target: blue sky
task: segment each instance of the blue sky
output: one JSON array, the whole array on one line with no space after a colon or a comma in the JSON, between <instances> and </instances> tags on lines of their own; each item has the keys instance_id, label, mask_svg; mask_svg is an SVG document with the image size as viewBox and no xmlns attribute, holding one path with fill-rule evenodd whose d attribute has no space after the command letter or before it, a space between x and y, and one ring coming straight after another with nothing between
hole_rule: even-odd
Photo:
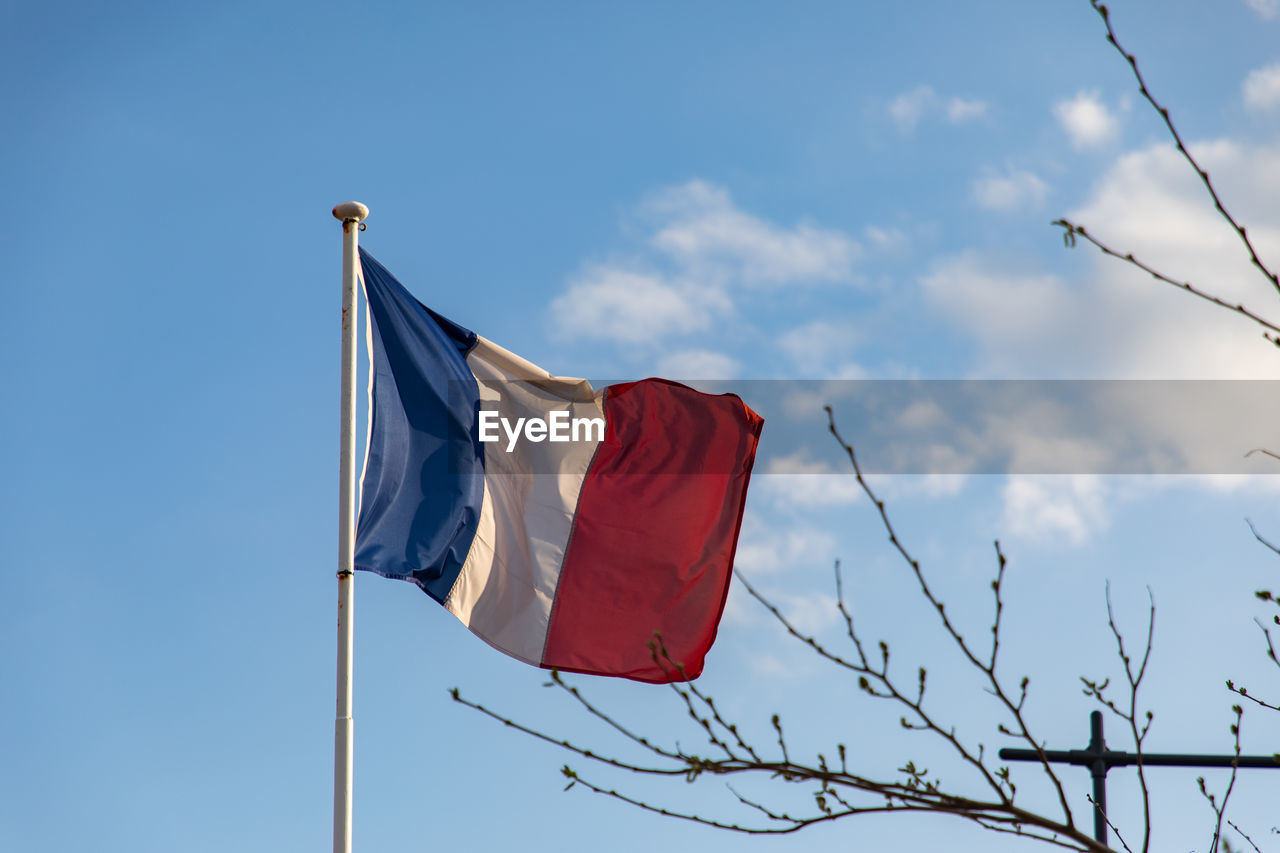
<instances>
[{"instance_id":1,"label":"blue sky","mask_svg":"<svg viewBox=\"0 0 1280 853\"><path fill-rule=\"evenodd\" d=\"M6 484L0 495L6 602L0 825L8 848L33 851L324 850L330 831L340 230L328 209L352 197L373 209L362 242L428 305L556 373L618 378L757 379L1277 379L1280 358L1251 325L1079 248L1068 252L1050 221L1065 215L1158 265L1276 317L1275 302L1172 149L1085 0L1056 3L249 4L6 3L0 46L6 132L0 179L11 207L3 238L10 287L0 351ZM1263 657L1252 590L1275 582L1278 560L1252 540L1244 518L1280 539L1276 478L1273 477L890 477L879 482L905 535L964 620L981 630L996 537L1010 556L1009 676L1032 673L1031 718L1051 746L1084 746L1089 709L1076 677L1115 673L1103 597L1107 580L1125 628L1139 634L1149 585L1160 609L1148 700L1158 715L1150 749L1215 753L1230 748L1228 676L1280 693ZM494 653L413 587L361 575L357 591L357 849L818 850L890 844L906 849L1015 850L1015 845L939 818L851 820L792 838L747 839L649 816L560 784L561 755L452 704L448 687L557 731L608 744L531 669ZM1115 27L1273 264L1280 263L1280 17L1275 0L1116 0ZM937 660L940 700L972 739L999 744L983 693L939 647L864 499L819 460L832 449L817 417L811 457L753 482L738 566L814 632L836 629L830 574L837 557L849 568L858 612L907 659ZM734 590L702 684L766 741L775 710L816 750L843 740L888 774L907 756L948 769L940 754L792 645L756 604ZM1206 850L1211 817L1190 770L1153 777L1158 846ZM587 685L628 717L690 742L664 689L600 680ZM1273 843L1275 780L1253 773L1238 785L1236 821ZM732 814L730 795L715 783L651 790L664 803ZM1117 772L1109 789L1116 821L1138 834L1132 782ZM1245 750L1274 751L1277 717L1245 716ZM1062 771L1083 812L1087 775Z\"/></svg>"}]
</instances>

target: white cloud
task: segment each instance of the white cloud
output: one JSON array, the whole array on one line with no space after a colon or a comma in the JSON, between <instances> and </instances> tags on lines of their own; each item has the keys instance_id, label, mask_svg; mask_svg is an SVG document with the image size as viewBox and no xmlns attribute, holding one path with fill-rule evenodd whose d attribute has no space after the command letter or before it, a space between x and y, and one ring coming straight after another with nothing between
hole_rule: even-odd
<instances>
[{"instance_id":1,"label":"white cloud","mask_svg":"<svg viewBox=\"0 0 1280 853\"><path fill-rule=\"evenodd\" d=\"M1093 475L1053 476L1011 476L1003 491L1004 510L1001 528L1009 536L1040 541L1046 544L1057 545L1065 542L1078 546L1108 527L1107 490L1102 479Z\"/></svg>"},{"instance_id":2,"label":"white cloud","mask_svg":"<svg viewBox=\"0 0 1280 853\"><path fill-rule=\"evenodd\" d=\"M746 664L755 676L776 681L783 679L811 678L817 675L821 660L803 645L794 642L784 634L785 630L775 617L747 592L744 585L735 581L729 588L722 624L734 627L750 640L738 645L739 653L746 657ZM764 587L753 583L762 595L778 608L787 621L803 633L813 636L825 633L841 622L836 597L829 593L799 594L793 591Z\"/></svg>"},{"instance_id":3,"label":"white cloud","mask_svg":"<svg viewBox=\"0 0 1280 853\"><path fill-rule=\"evenodd\" d=\"M946 111L947 119L954 124L982 117L987 113L989 106L986 102L980 100L957 97L951 97L946 104Z\"/></svg>"},{"instance_id":4,"label":"white cloud","mask_svg":"<svg viewBox=\"0 0 1280 853\"><path fill-rule=\"evenodd\" d=\"M778 347L812 378L820 373L830 373L829 366L847 358L855 348L860 334L851 323L841 323L824 320L818 320L788 331L778 338Z\"/></svg>"},{"instance_id":5,"label":"white cloud","mask_svg":"<svg viewBox=\"0 0 1280 853\"><path fill-rule=\"evenodd\" d=\"M730 379L736 376L739 366L735 360L726 354L704 349L692 349L670 352L659 359L657 369L658 375L683 381L697 380Z\"/></svg>"},{"instance_id":6,"label":"white cloud","mask_svg":"<svg viewBox=\"0 0 1280 853\"><path fill-rule=\"evenodd\" d=\"M976 337L986 352L986 363L980 366L985 377L991 374L1015 375L1025 352L1043 349L1056 358L1058 347L1072 331L1070 321L1084 310L1079 298L1059 277L1049 274L1017 271L1012 264L977 252L965 252L938 263L921 281L926 301ZM1054 332L1055 324L1063 324L1061 335Z\"/></svg>"},{"instance_id":7,"label":"white cloud","mask_svg":"<svg viewBox=\"0 0 1280 853\"><path fill-rule=\"evenodd\" d=\"M744 519L744 527L735 558L735 567L747 572L749 577L798 570L805 572L822 567L830 568L837 557L837 545L834 535L822 529L799 527L780 527L772 522L749 523Z\"/></svg>"},{"instance_id":8,"label":"white cloud","mask_svg":"<svg viewBox=\"0 0 1280 853\"><path fill-rule=\"evenodd\" d=\"M940 116L954 125L986 116L989 106L987 102L977 99L954 96L944 99L930 85L920 85L895 97L889 104L888 113L903 133L910 134L924 118L934 115Z\"/></svg>"},{"instance_id":9,"label":"white cloud","mask_svg":"<svg viewBox=\"0 0 1280 853\"><path fill-rule=\"evenodd\" d=\"M1274 463L1260 463L1258 472L1269 476L1258 476L1254 474L1226 474L1198 475L1193 477L1179 478L1179 484L1190 483L1219 494L1247 494L1262 497L1275 496L1280 490L1280 478L1272 476L1275 472ZM1275 508L1263 505L1258 509L1272 514Z\"/></svg>"},{"instance_id":10,"label":"white cloud","mask_svg":"<svg viewBox=\"0 0 1280 853\"><path fill-rule=\"evenodd\" d=\"M894 98L889 104L888 111L891 117L904 133L911 133L927 111L935 107L938 101L938 96L931 86L921 85Z\"/></svg>"},{"instance_id":11,"label":"white cloud","mask_svg":"<svg viewBox=\"0 0 1280 853\"><path fill-rule=\"evenodd\" d=\"M827 508L850 505L869 500L850 467L838 468L809 460L801 453L788 457L778 457L773 459L765 472L753 475L753 488L774 506L781 509L800 507ZM867 481L880 499L898 501L912 499L932 500L959 495L968 481L969 475L957 474L867 474Z\"/></svg>"},{"instance_id":12,"label":"white cloud","mask_svg":"<svg viewBox=\"0 0 1280 853\"><path fill-rule=\"evenodd\" d=\"M713 318L731 313L731 303L724 294L716 290L668 281L661 276L637 272L622 268L599 266L586 269L553 303L553 313L566 333L611 338L628 343L642 343L670 334L695 332L707 328Z\"/></svg>"},{"instance_id":13,"label":"white cloud","mask_svg":"<svg viewBox=\"0 0 1280 853\"><path fill-rule=\"evenodd\" d=\"M1245 105L1251 109L1260 111L1274 108L1280 104L1280 61L1252 71L1247 76L1243 84L1243 97Z\"/></svg>"},{"instance_id":14,"label":"white cloud","mask_svg":"<svg viewBox=\"0 0 1280 853\"><path fill-rule=\"evenodd\" d=\"M898 501L920 497L930 500L955 496L962 492L969 481L969 475L961 474L901 474L878 475L868 475L867 480L879 499Z\"/></svg>"},{"instance_id":15,"label":"white cloud","mask_svg":"<svg viewBox=\"0 0 1280 853\"><path fill-rule=\"evenodd\" d=\"M1097 92L1081 92L1072 98L1056 103L1053 108L1054 115L1067 133L1073 145L1077 148L1096 147L1113 139L1118 133L1118 123L1106 106L1101 102Z\"/></svg>"},{"instance_id":16,"label":"white cloud","mask_svg":"<svg viewBox=\"0 0 1280 853\"><path fill-rule=\"evenodd\" d=\"M727 190L696 179L684 185L660 191L649 198L644 206L645 213L661 222L651 241L654 247L690 271L708 271L749 283L789 284L810 281L842 281L851 278L853 261L860 255L861 247L844 233L802 222L788 229L746 213L735 206Z\"/></svg>"},{"instance_id":17,"label":"white cloud","mask_svg":"<svg viewBox=\"0 0 1280 853\"><path fill-rule=\"evenodd\" d=\"M1141 248L1163 252L1164 259L1148 258L1166 268L1171 260L1195 263L1197 272L1215 277L1221 273L1221 258L1215 254L1226 249L1233 256L1239 242L1215 211L1194 172L1172 146L1163 144L1122 155L1097 182L1084 208L1071 214L1071 219L1093 227L1091 231L1115 241L1139 242ZM1192 153L1206 166L1237 212L1248 220L1261 213L1274 224L1276 218L1273 205L1259 204L1259 193L1273 193L1280 184L1280 152L1246 149L1224 140L1192 145ZM1267 220L1248 222L1256 228L1268 226Z\"/></svg>"},{"instance_id":18,"label":"white cloud","mask_svg":"<svg viewBox=\"0 0 1280 853\"><path fill-rule=\"evenodd\" d=\"M1264 19L1270 19L1275 17L1280 10L1280 0L1245 0L1246 4Z\"/></svg>"},{"instance_id":19,"label":"white cloud","mask_svg":"<svg viewBox=\"0 0 1280 853\"><path fill-rule=\"evenodd\" d=\"M764 595L777 606L789 623L802 633L809 635L815 635L836 624L840 618L837 599L833 594L823 593L800 594L775 590L770 590Z\"/></svg>"},{"instance_id":20,"label":"white cloud","mask_svg":"<svg viewBox=\"0 0 1280 853\"><path fill-rule=\"evenodd\" d=\"M1248 475L1131 476L1101 477L1094 475L1021 475L1008 478L1002 490L1002 519L1000 525L1002 538L1017 539L1053 549L1083 545L1109 529L1119 508L1174 489L1203 490L1219 493L1246 494L1258 502L1260 512L1270 511L1280 486L1275 477ZM1247 536L1249 531L1241 519L1241 535Z\"/></svg>"},{"instance_id":21,"label":"white cloud","mask_svg":"<svg viewBox=\"0 0 1280 853\"><path fill-rule=\"evenodd\" d=\"M926 302L968 333L978 348L979 361L973 374L988 378L1280 378L1280 353L1265 344L1256 325L1158 282L1123 262L1103 256L1081 240L1070 263L1082 262L1086 267L1070 278L1049 274L992 252L966 252L942 260L920 281ZM1066 217L1121 252L1130 252L1158 269L1278 319L1273 290L1249 263L1237 236L1217 216L1194 172L1170 145L1160 145L1123 155L1099 180L1084 205ZM1195 154L1208 169L1264 257L1280 258L1280 214L1273 202L1280 194L1280 150L1216 142L1191 146Z\"/></svg>"},{"instance_id":22,"label":"white cloud","mask_svg":"<svg viewBox=\"0 0 1280 853\"><path fill-rule=\"evenodd\" d=\"M892 252L898 251L906 247L908 241L906 236L900 229L889 227L867 226L864 230L864 234L868 242L875 248L881 251Z\"/></svg>"},{"instance_id":23,"label":"white cloud","mask_svg":"<svg viewBox=\"0 0 1280 853\"><path fill-rule=\"evenodd\" d=\"M845 362L836 366L829 371L830 378L845 380L863 380L873 378L873 374L871 370L857 362ZM876 377L883 378L881 372L877 372Z\"/></svg>"},{"instance_id":24,"label":"white cloud","mask_svg":"<svg viewBox=\"0 0 1280 853\"><path fill-rule=\"evenodd\" d=\"M864 494L850 468L838 470L824 463L809 461L803 454L790 457L779 457L772 460L765 471L753 476L753 482L770 502L782 507L825 507L849 504L863 498Z\"/></svg>"},{"instance_id":25,"label":"white cloud","mask_svg":"<svg viewBox=\"0 0 1280 853\"><path fill-rule=\"evenodd\" d=\"M1045 182L1033 173L1009 167L1003 174L988 170L973 182L971 189L973 199L981 208L1003 212L1013 212L1040 207L1050 189Z\"/></svg>"},{"instance_id":26,"label":"white cloud","mask_svg":"<svg viewBox=\"0 0 1280 853\"><path fill-rule=\"evenodd\" d=\"M838 623L840 616L836 597L829 593L802 594L770 587L763 588L757 583L752 583L762 596L775 605L790 624L805 635L816 635ZM778 625L775 618L738 583L730 585L730 592L723 617L729 622L740 625ZM772 675L796 670L790 654L783 656L767 655L760 663L762 668ZM826 567L833 572L833 564Z\"/></svg>"},{"instance_id":27,"label":"white cloud","mask_svg":"<svg viewBox=\"0 0 1280 853\"><path fill-rule=\"evenodd\" d=\"M553 320L562 338L611 339L624 344L658 346L668 337L709 330L715 321L735 314L735 298L742 290L851 282L862 247L846 233L802 221L788 228L740 210L726 189L698 180L652 193L638 206L637 217L650 231L638 256L587 265L553 302ZM671 354L672 364L683 370L687 366L709 371L703 378L716 378L737 372L732 360L704 349Z\"/></svg>"},{"instance_id":28,"label":"white cloud","mask_svg":"<svg viewBox=\"0 0 1280 853\"><path fill-rule=\"evenodd\" d=\"M1123 156L1099 182L1086 206L1069 217L1100 237L1181 280L1193 282L1234 304L1243 303L1273 316L1274 291L1250 264L1236 236L1214 211L1196 175L1171 146L1163 145ZM1120 338L1106 348L1131 374L1177 378L1274 378L1280 375L1280 360L1274 348L1264 346L1257 326L1162 285L1133 269L1100 256L1094 259L1100 274L1090 285L1111 318L1111 333ZM1222 141L1192 145L1193 153L1208 170L1264 257L1280 256L1280 218L1273 202L1280 193L1280 149L1246 148Z\"/></svg>"}]
</instances>

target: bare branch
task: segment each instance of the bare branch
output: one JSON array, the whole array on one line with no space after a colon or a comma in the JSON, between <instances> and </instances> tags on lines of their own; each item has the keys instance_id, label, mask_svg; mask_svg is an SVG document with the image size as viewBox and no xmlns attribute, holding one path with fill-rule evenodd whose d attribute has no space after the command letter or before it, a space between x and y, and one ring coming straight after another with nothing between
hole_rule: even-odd
<instances>
[{"instance_id":1,"label":"bare branch","mask_svg":"<svg viewBox=\"0 0 1280 853\"><path fill-rule=\"evenodd\" d=\"M1274 711L1280 711L1280 706L1273 705L1248 693L1247 689L1242 685L1237 685L1231 680L1227 680L1226 685L1228 689L1245 699L1263 708Z\"/></svg>"},{"instance_id":2,"label":"bare branch","mask_svg":"<svg viewBox=\"0 0 1280 853\"><path fill-rule=\"evenodd\" d=\"M664 776L688 776L688 768L654 768L641 766L598 754L575 745L567 740L556 738L518 723L491 710L484 706L462 697L457 687L450 689L450 694L454 701L471 708L509 727L538 739L592 760L635 773ZM664 752L659 754L678 760L684 760L684 756L670 755Z\"/></svg>"},{"instance_id":3,"label":"bare branch","mask_svg":"<svg viewBox=\"0 0 1280 853\"><path fill-rule=\"evenodd\" d=\"M740 803L758 812L777 825L753 826L707 818L690 813L671 810L602 786L584 778L566 765L560 772L570 781L565 790L579 784L594 792L661 815L750 835L772 835L789 834L812 825L835 820L856 814L937 812L954 814L971 820L987 828L1045 842L1067 849L1097 853L1109 853L1109 848L1068 827L1058 825L1032 814L997 803L976 801L945 796L907 795L897 802L825 811L815 814L799 816L773 810L741 795L730 786L730 791ZM796 776L801 767L791 766L791 775Z\"/></svg>"},{"instance_id":4,"label":"bare branch","mask_svg":"<svg viewBox=\"0 0 1280 853\"><path fill-rule=\"evenodd\" d=\"M1260 534L1250 519L1246 518L1245 520L1254 536L1259 542L1269 549L1280 555L1280 546L1275 545Z\"/></svg>"},{"instance_id":5,"label":"bare branch","mask_svg":"<svg viewBox=\"0 0 1280 853\"><path fill-rule=\"evenodd\" d=\"M993 655L987 663L979 659L947 615L944 604L937 598L924 575L920 562L913 557L900 540L889 516L884 502L876 494L864 476L853 446L842 437L836 424L832 408L826 405L829 430L849 458L857 483L874 505L891 544L911 569L918 587L954 644L971 665L983 673L989 685L989 692L1003 704L1017 726L1017 731L1001 725L999 730L1025 740L1040 756L1041 768L1055 789L1066 825L1075 825L1064 788L1056 772L1046 758L1042 744L1032 736L1022 713L1028 679L1021 679L1021 697L1016 702L1011 698L996 675L994 653L998 646L998 624L993 626ZM999 783L977 757L962 748L952 733L937 729L938 733L948 738L970 764L977 766L990 785L1003 792ZM997 546L999 569L997 583L1003 583L1004 558Z\"/></svg>"},{"instance_id":6,"label":"bare branch","mask_svg":"<svg viewBox=\"0 0 1280 853\"><path fill-rule=\"evenodd\" d=\"M1007 561L997 540L994 544L998 565L997 576L992 582L995 609L992 627L992 642L990 659L987 668L994 671L999 647L999 633L1003 611L1002 590Z\"/></svg>"},{"instance_id":7,"label":"bare branch","mask_svg":"<svg viewBox=\"0 0 1280 853\"><path fill-rule=\"evenodd\" d=\"M1253 849L1257 853L1263 853L1254 842L1250 836L1243 831L1240 827L1228 819L1227 822Z\"/></svg>"},{"instance_id":8,"label":"bare branch","mask_svg":"<svg viewBox=\"0 0 1280 853\"><path fill-rule=\"evenodd\" d=\"M1108 7L1099 0L1090 0L1091 4L1103 21L1107 32L1107 40L1126 61L1138 85L1141 95L1160 116L1178 151L1197 174L1212 200L1217 211L1236 233L1242 242L1254 267L1258 269L1276 291L1280 294L1280 277L1263 262L1246 230L1232 215L1225 206L1208 173L1189 151L1168 110L1154 96L1146 83L1135 56L1121 46L1112 24Z\"/></svg>"},{"instance_id":9,"label":"bare branch","mask_svg":"<svg viewBox=\"0 0 1280 853\"><path fill-rule=\"evenodd\" d=\"M1232 312L1244 316L1273 333L1280 333L1280 326L1266 319L1247 308L1241 303L1230 303L1188 282L1179 280L1159 271L1137 258L1131 253L1121 253L1096 238L1082 226L1063 218L1051 223L1064 228L1064 238L1069 246L1073 246L1077 236L1085 239L1104 254L1118 259L1141 270L1157 280L1177 288Z\"/></svg>"},{"instance_id":10,"label":"bare branch","mask_svg":"<svg viewBox=\"0 0 1280 853\"><path fill-rule=\"evenodd\" d=\"M1086 795L1086 798L1090 803L1121 844L1124 849L1128 853L1134 853L1123 837L1120 831L1110 819L1100 804L1090 795Z\"/></svg>"},{"instance_id":11,"label":"bare branch","mask_svg":"<svg viewBox=\"0 0 1280 853\"><path fill-rule=\"evenodd\" d=\"M1200 776L1197 781L1201 794L1208 802L1215 813L1216 820L1214 833L1211 842L1209 853L1217 853L1221 839L1222 828L1229 799L1234 788L1238 774L1238 760L1241 753L1240 726L1243 711L1242 706L1236 705L1232 707L1235 719L1230 728L1234 741L1234 755L1236 760L1231 765L1231 773L1229 781L1220 803L1216 799L1215 795L1209 793L1204 778Z\"/></svg>"},{"instance_id":12,"label":"bare branch","mask_svg":"<svg viewBox=\"0 0 1280 853\"><path fill-rule=\"evenodd\" d=\"M1140 664L1135 669L1132 658L1126 648L1123 635L1116 622L1108 582L1106 590L1106 599L1109 628L1116 643L1117 654L1122 663L1129 688L1127 710L1122 709L1105 694L1111 680L1105 679L1100 682L1082 678L1085 695L1092 697L1127 724L1135 747L1136 770L1142 796L1144 822L1143 853L1150 851L1151 822L1150 797L1143 760L1143 744L1148 733L1153 719L1153 712L1147 711L1143 720L1139 724L1138 694L1149 663L1153 646L1155 609L1153 591L1148 587L1149 606L1148 625L1144 653Z\"/></svg>"},{"instance_id":13,"label":"bare branch","mask_svg":"<svg viewBox=\"0 0 1280 853\"><path fill-rule=\"evenodd\" d=\"M655 806L647 802L621 793L616 790L604 788L580 776L566 765L560 772L571 780L569 788L578 783L596 793L618 800L646 811L695 823L750 835L768 835L789 834L817 823L827 822L858 813L886 812L907 807L881 806L817 816L810 818L791 818L784 815L769 817L785 822L784 826L755 827L725 822Z\"/></svg>"}]
</instances>

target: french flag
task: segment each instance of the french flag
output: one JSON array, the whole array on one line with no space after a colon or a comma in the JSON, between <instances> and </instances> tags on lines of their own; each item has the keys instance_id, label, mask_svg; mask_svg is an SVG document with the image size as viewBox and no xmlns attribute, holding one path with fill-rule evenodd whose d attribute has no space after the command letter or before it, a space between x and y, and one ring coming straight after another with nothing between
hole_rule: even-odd
<instances>
[{"instance_id":1,"label":"french flag","mask_svg":"<svg viewBox=\"0 0 1280 853\"><path fill-rule=\"evenodd\" d=\"M535 666L661 683L697 677L714 639L730 581L747 488L763 420L735 395L709 395L670 381L651 379L594 389L586 380L557 377L419 304L367 251L359 251L369 315L370 421L356 542L355 568L413 582L487 642L505 653ZM658 631L671 661L656 659L648 644Z\"/></svg>"}]
</instances>

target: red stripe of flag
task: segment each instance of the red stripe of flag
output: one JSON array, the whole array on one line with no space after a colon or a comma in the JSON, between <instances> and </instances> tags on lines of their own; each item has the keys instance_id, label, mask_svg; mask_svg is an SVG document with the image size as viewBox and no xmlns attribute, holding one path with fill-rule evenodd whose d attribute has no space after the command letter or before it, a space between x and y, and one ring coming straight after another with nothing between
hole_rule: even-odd
<instances>
[{"instance_id":1,"label":"red stripe of flag","mask_svg":"<svg viewBox=\"0 0 1280 853\"><path fill-rule=\"evenodd\" d=\"M653 662L647 643L660 631L671 658L683 665L685 677L697 677L714 639L728 589L749 477L763 420L734 395L708 395L666 380L651 379L609 387L605 401L606 433L584 482L552 612L542 666L570 671L618 675L646 682L681 680L681 675Z\"/></svg>"}]
</instances>

